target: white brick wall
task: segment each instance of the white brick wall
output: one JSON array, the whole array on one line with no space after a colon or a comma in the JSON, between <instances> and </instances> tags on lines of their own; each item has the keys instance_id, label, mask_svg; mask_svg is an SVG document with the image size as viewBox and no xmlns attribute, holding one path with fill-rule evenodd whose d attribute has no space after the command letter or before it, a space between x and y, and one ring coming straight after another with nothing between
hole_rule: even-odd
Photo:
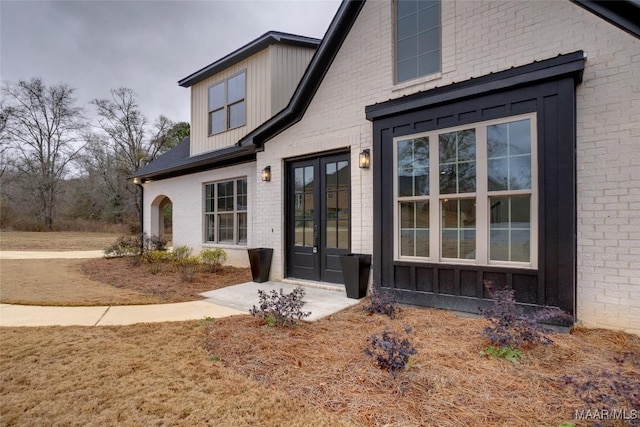
<instances>
[{"instance_id":1,"label":"white brick wall","mask_svg":"<svg viewBox=\"0 0 640 427\"><path fill-rule=\"evenodd\" d=\"M254 233L256 215L252 215L255 203L256 185L255 162L242 165L188 175L175 178L149 182L144 185L144 230L150 235L157 234L157 229L152 228L152 218L154 211L151 205L159 196L167 196L173 203L173 247L185 245L193 248L195 253L199 253L202 249L214 247L221 247L227 252L228 258L226 265L243 267L248 265L248 258L245 246L203 244L204 238L204 192L203 185L207 183L243 177L247 176L249 197L248 204L248 247L253 246L252 237Z\"/></svg>"},{"instance_id":2,"label":"white brick wall","mask_svg":"<svg viewBox=\"0 0 640 427\"><path fill-rule=\"evenodd\" d=\"M256 230L256 242L277 248L273 266L275 277L282 277L284 270L283 159L343 147L351 147L352 159L353 211L352 250L372 252L372 171L357 169L357 153L372 144L372 125L364 118L364 106L503 70L583 49L588 55L583 82L577 89L577 203L578 215L577 316L585 324L640 332L640 152L640 41L568 1L534 2L516 1L494 2L474 1L442 2L443 30L442 73L416 81L393 86L393 42L392 3L385 1L368 1L365 6L302 121L267 143L265 152L258 154L257 170L271 164L273 179L270 183L258 183L256 205L266 224Z\"/></svg>"}]
</instances>

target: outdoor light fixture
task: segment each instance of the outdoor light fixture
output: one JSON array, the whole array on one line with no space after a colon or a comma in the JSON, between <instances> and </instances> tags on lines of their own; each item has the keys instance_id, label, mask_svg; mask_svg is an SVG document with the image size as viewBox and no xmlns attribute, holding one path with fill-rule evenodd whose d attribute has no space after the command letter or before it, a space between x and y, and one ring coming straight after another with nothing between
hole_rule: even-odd
<instances>
[{"instance_id":1,"label":"outdoor light fixture","mask_svg":"<svg viewBox=\"0 0 640 427\"><path fill-rule=\"evenodd\" d=\"M140 184L140 180L137 176L136 178L133 178L133 184L137 185Z\"/></svg>"},{"instance_id":2,"label":"outdoor light fixture","mask_svg":"<svg viewBox=\"0 0 640 427\"><path fill-rule=\"evenodd\" d=\"M262 181L266 181L267 182L271 180L271 170L270 166L266 166L262 171L261 173L261 177Z\"/></svg>"},{"instance_id":3,"label":"outdoor light fixture","mask_svg":"<svg viewBox=\"0 0 640 427\"><path fill-rule=\"evenodd\" d=\"M364 149L359 155L359 167L362 169L368 169L370 166L370 150L368 149Z\"/></svg>"}]
</instances>

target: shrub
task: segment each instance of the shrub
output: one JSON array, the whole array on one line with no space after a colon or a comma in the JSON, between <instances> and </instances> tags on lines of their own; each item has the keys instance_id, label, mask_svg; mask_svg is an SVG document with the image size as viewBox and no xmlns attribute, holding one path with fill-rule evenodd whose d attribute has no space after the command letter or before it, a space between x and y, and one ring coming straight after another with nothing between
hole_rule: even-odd
<instances>
[{"instance_id":1,"label":"shrub","mask_svg":"<svg viewBox=\"0 0 640 427\"><path fill-rule=\"evenodd\" d=\"M411 332L411 328L406 328L404 337L395 331L390 331L385 327L384 331L372 335L367 338L369 346L363 350L364 354L373 357L377 366L389 372L392 377L396 378L399 371L405 368L411 356L416 354L417 350L409 340L408 336Z\"/></svg>"},{"instance_id":2,"label":"shrub","mask_svg":"<svg viewBox=\"0 0 640 427\"><path fill-rule=\"evenodd\" d=\"M215 273L220 267L227 259L227 255L225 251L219 247L215 249L206 249L200 252L200 256L204 264L208 266L210 272Z\"/></svg>"},{"instance_id":3,"label":"shrub","mask_svg":"<svg viewBox=\"0 0 640 427\"><path fill-rule=\"evenodd\" d=\"M305 294L305 290L297 286L291 293L285 294L281 287L280 291L272 290L268 293L262 290L258 290L259 302L259 307L253 306L249 313L260 318L267 324L271 326L295 326L296 320L300 320L311 315L311 312L302 312L301 308L306 303L302 300Z\"/></svg>"},{"instance_id":4,"label":"shrub","mask_svg":"<svg viewBox=\"0 0 640 427\"><path fill-rule=\"evenodd\" d=\"M198 271L201 265L200 258L195 256L187 256L173 261L176 265L182 281L185 282L193 282Z\"/></svg>"},{"instance_id":5,"label":"shrub","mask_svg":"<svg viewBox=\"0 0 640 427\"><path fill-rule=\"evenodd\" d=\"M160 251L164 252L167 251L167 241L166 237L160 236L153 236L149 237L146 233L143 233L143 247L145 252L152 251Z\"/></svg>"},{"instance_id":6,"label":"shrub","mask_svg":"<svg viewBox=\"0 0 640 427\"><path fill-rule=\"evenodd\" d=\"M141 242L139 236L120 236L113 244L103 250L104 256L107 258L116 258L134 255L140 255L141 249Z\"/></svg>"},{"instance_id":7,"label":"shrub","mask_svg":"<svg viewBox=\"0 0 640 427\"><path fill-rule=\"evenodd\" d=\"M553 342L547 335L550 331L542 326L539 322L547 322L555 320L572 321L572 317L558 308L552 307L545 308L532 315L525 315L516 306L513 290L507 289L498 290L494 289L491 283L487 281L484 285L494 300L493 304L487 311L482 310L482 314L489 320L490 324L482 332L495 346L517 348L523 344L538 345L536 344L547 345Z\"/></svg>"},{"instance_id":8,"label":"shrub","mask_svg":"<svg viewBox=\"0 0 640 427\"><path fill-rule=\"evenodd\" d=\"M519 359L522 355L522 352L520 350L510 347L504 347L500 348L492 346L488 346L480 352L480 356L487 356L494 359L497 358L503 358L515 364L520 364Z\"/></svg>"},{"instance_id":9,"label":"shrub","mask_svg":"<svg viewBox=\"0 0 640 427\"><path fill-rule=\"evenodd\" d=\"M172 249L174 250L171 253L171 257L173 261L178 262L179 262L184 259L191 257L192 252L191 248L185 245L181 246Z\"/></svg>"},{"instance_id":10,"label":"shrub","mask_svg":"<svg viewBox=\"0 0 640 427\"><path fill-rule=\"evenodd\" d=\"M376 293L371 294L370 300L369 304L364 306L363 310L371 314L375 313L388 315L392 319L394 319L397 313L401 312L401 308L396 303L394 295L390 293Z\"/></svg>"},{"instance_id":11,"label":"shrub","mask_svg":"<svg viewBox=\"0 0 640 427\"><path fill-rule=\"evenodd\" d=\"M162 269L163 264L168 260L169 260L170 256L167 252L159 250L153 250L144 253L143 257L143 261L149 265L150 272L153 274L159 273Z\"/></svg>"}]
</instances>

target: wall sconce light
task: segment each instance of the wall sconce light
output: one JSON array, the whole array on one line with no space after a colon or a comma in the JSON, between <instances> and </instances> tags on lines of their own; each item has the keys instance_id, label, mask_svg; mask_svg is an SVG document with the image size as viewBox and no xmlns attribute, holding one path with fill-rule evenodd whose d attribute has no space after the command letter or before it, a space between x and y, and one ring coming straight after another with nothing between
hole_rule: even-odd
<instances>
[{"instance_id":1,"label":"wall sconce light","mask_svg":"<svg viewBox=\"0 0 640 427\"><path fill-rule=\"evenodd\" d=\"M141 182L140 178L136 177L137 178L133 178L133 184L136 185L142 184L141 183Z\"/></svg>"},{"instance_id":2,"label":"wall sconce light","mask_svg":"<svg viewBox=\"0 0 640 427\"><path fill-rule=\"evenodd\" d=\"M368 169L370 166L370 149L364 149L359 155L359 167L362 169Z\"/></svg>"},{"instance_id":3,"label":"wall sconce light","mask_svg":"<svg viewBox=\"0 0 640 427\"><path fill-rule=\"evenodd\" d=\"M261 180L267 182L271 180L271 170L270 166L267 166L262 170L261 175Z\"/></svg>"}]
</instances>

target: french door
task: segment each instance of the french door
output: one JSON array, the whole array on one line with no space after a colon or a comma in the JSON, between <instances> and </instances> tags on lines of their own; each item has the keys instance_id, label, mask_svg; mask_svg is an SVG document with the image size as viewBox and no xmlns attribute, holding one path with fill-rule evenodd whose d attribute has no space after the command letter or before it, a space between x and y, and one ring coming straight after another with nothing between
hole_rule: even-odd
<instances>
[{"instance_id":1,"label":"french door","mask_svg":"<svg viewBox=\"0 0 640 427\"><path fill-rule=\"evenodd\" d=\"M351 221L350 188L350 170L349 153L295 161L288 163L287 216L287 273L288 277L336 283L343 283L340 261L340 255L350 252Z\"/></svg>"}]
</instances>

